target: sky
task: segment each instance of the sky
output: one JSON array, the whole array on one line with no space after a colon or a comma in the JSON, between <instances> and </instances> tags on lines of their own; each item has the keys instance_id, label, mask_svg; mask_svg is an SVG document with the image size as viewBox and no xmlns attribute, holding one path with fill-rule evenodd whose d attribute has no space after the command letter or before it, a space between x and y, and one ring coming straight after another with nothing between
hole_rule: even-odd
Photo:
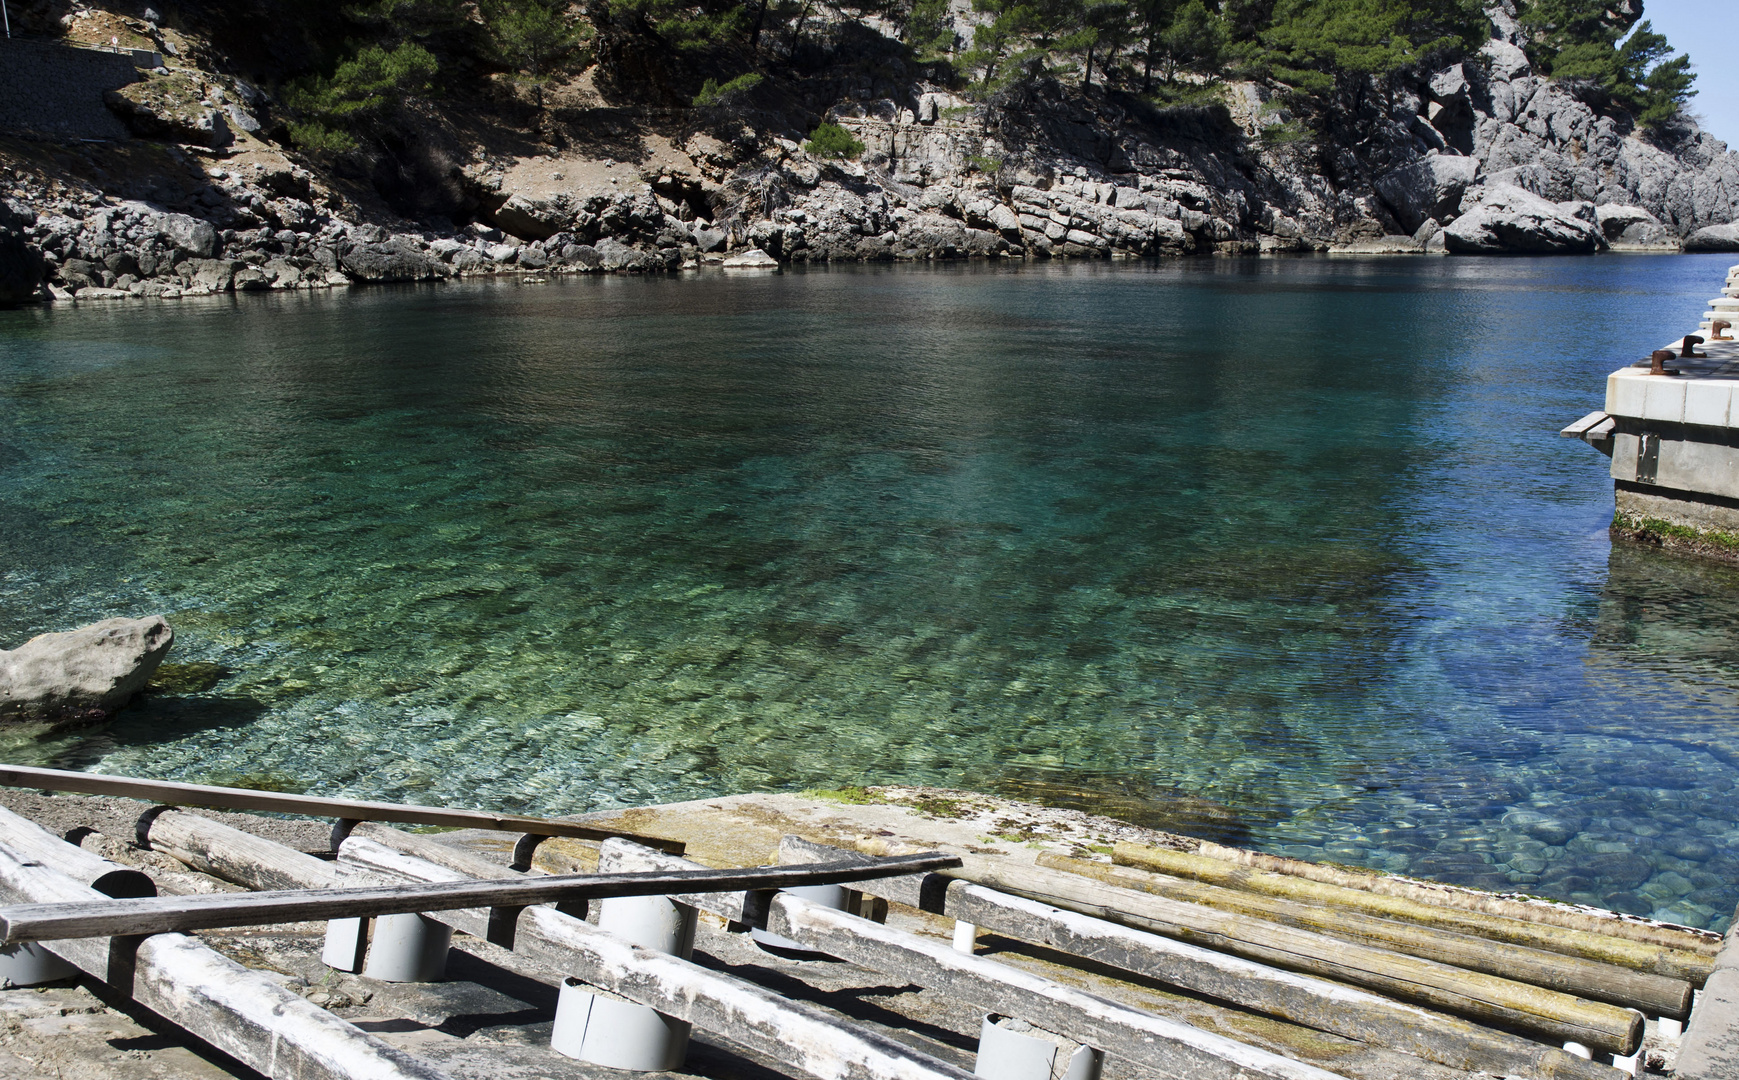
<instances>
[{"instance_id":1,"label":"sky","mask_svg":"<svg viewBox=\"0 0 1739 1080\"><path fill-rule=\"evenodd\" d=\"M1643 18L1652 22L1655 31L1665 35L1676 52L1689 53L1697 79L1694 87L1698 92L1688 106L1704 128L1728 143L1731 149L1739 149L1739 50L1739 0L1645 0Z\"/></svg>"}]
</instances>

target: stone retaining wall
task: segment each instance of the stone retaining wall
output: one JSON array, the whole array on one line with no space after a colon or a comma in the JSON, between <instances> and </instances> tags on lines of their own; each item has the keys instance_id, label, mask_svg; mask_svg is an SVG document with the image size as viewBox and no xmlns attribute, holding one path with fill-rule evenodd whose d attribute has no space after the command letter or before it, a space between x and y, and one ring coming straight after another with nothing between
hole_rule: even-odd
<instances>
[{"instance_id":1,"label":"stone retaining wall","mask_svg":"<svg viewBox=\"0 0 1739 1080\"><path fill-rule=\"evenodd\" d=\"M0 131L65 139L128 139L129 130L104 104L103 93L138 81L139 75L130 54L78 48L47 42L0 38Z\"/></svg>"}]
</instances>

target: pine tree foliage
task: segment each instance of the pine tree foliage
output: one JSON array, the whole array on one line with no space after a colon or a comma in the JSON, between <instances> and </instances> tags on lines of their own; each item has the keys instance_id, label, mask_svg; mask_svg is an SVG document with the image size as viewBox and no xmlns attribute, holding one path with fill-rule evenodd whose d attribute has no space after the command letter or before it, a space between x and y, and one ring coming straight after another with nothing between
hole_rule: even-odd
<instances>
[{"instance_id":1,"label":"pine tree foliage","mask_svg":"<svg viewBox=\"0 0 1739 1080\"><path fill-rule=\"evenodd\" d=\"M1695 91L1688 55L1673 56L1670 44L1645 21L1633 26L1617 16L1604 0L1535 0L1522 11L1521 24L1530 32L1530 58L1539 70L1560 80L1580 80L1598 87L1645 127L1659 129L1674 123Z\"/></svg>"}]
</instances>

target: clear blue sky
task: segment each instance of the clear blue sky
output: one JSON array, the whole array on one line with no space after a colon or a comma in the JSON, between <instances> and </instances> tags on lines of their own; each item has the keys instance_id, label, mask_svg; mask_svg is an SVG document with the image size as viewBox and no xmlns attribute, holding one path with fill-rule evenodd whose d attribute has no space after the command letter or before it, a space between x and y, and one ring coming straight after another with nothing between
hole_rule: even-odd
<instances>
[{"instance_id":1,"label":"clear blue sky","mask_svg":"<svg viewBox=\"0 0 1739 1080\"><path fill-rule=\"evenodd\" d=\"M1643 18L1652 22L1655 31L1665 35L1676 52L1688 53L1692 60L1698 94L1691 99L1690 108L1706 129L1728 143L1731 149L1739 150L1739 0L1645 0Z\"/></svg>"}]
</instances>

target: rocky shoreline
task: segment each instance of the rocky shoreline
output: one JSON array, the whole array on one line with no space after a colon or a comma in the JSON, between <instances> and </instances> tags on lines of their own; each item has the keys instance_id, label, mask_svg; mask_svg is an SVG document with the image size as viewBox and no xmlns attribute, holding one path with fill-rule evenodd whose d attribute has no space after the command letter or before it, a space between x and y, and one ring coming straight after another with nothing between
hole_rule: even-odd
<instances>
[{"instance_id":1,"label":"rocky shoreline","mask_svg":"<svg viewBox=\"0 0 1739 1080\"><path fill-rule=\"evenodd\" d=\"M1355 154L1345 131L1321 145L1288 137L1291 115L1269 86L1228 83L1218 105L1157 108L1128 95L1046 79L974 102L895 60L873 77L847 73L813 91L824 115L864 145L856 160L817 155L787 114L741 109L622 109L564 105L547 110L548 145L454 144L438 191L401 192L443 210L407 217L340 162L312 159L262 137L274 128L272 99L232 74L188 66L161 69L110 102L139 138L107 147L71 148L0 138L12 182L0 192L0 303L139 299L461 278L473 275L672 271L700 266L986 258L1119 258L1331 252L1359 254L1570 254L1739 250L1739 156L1688 120L1673 131L1648 133L1598 108L1583 88L1536 75L1502 3L1491 9L1498 34L1477 54L1346 120L1366 134Z\"/></svg>"}]
</instances>

